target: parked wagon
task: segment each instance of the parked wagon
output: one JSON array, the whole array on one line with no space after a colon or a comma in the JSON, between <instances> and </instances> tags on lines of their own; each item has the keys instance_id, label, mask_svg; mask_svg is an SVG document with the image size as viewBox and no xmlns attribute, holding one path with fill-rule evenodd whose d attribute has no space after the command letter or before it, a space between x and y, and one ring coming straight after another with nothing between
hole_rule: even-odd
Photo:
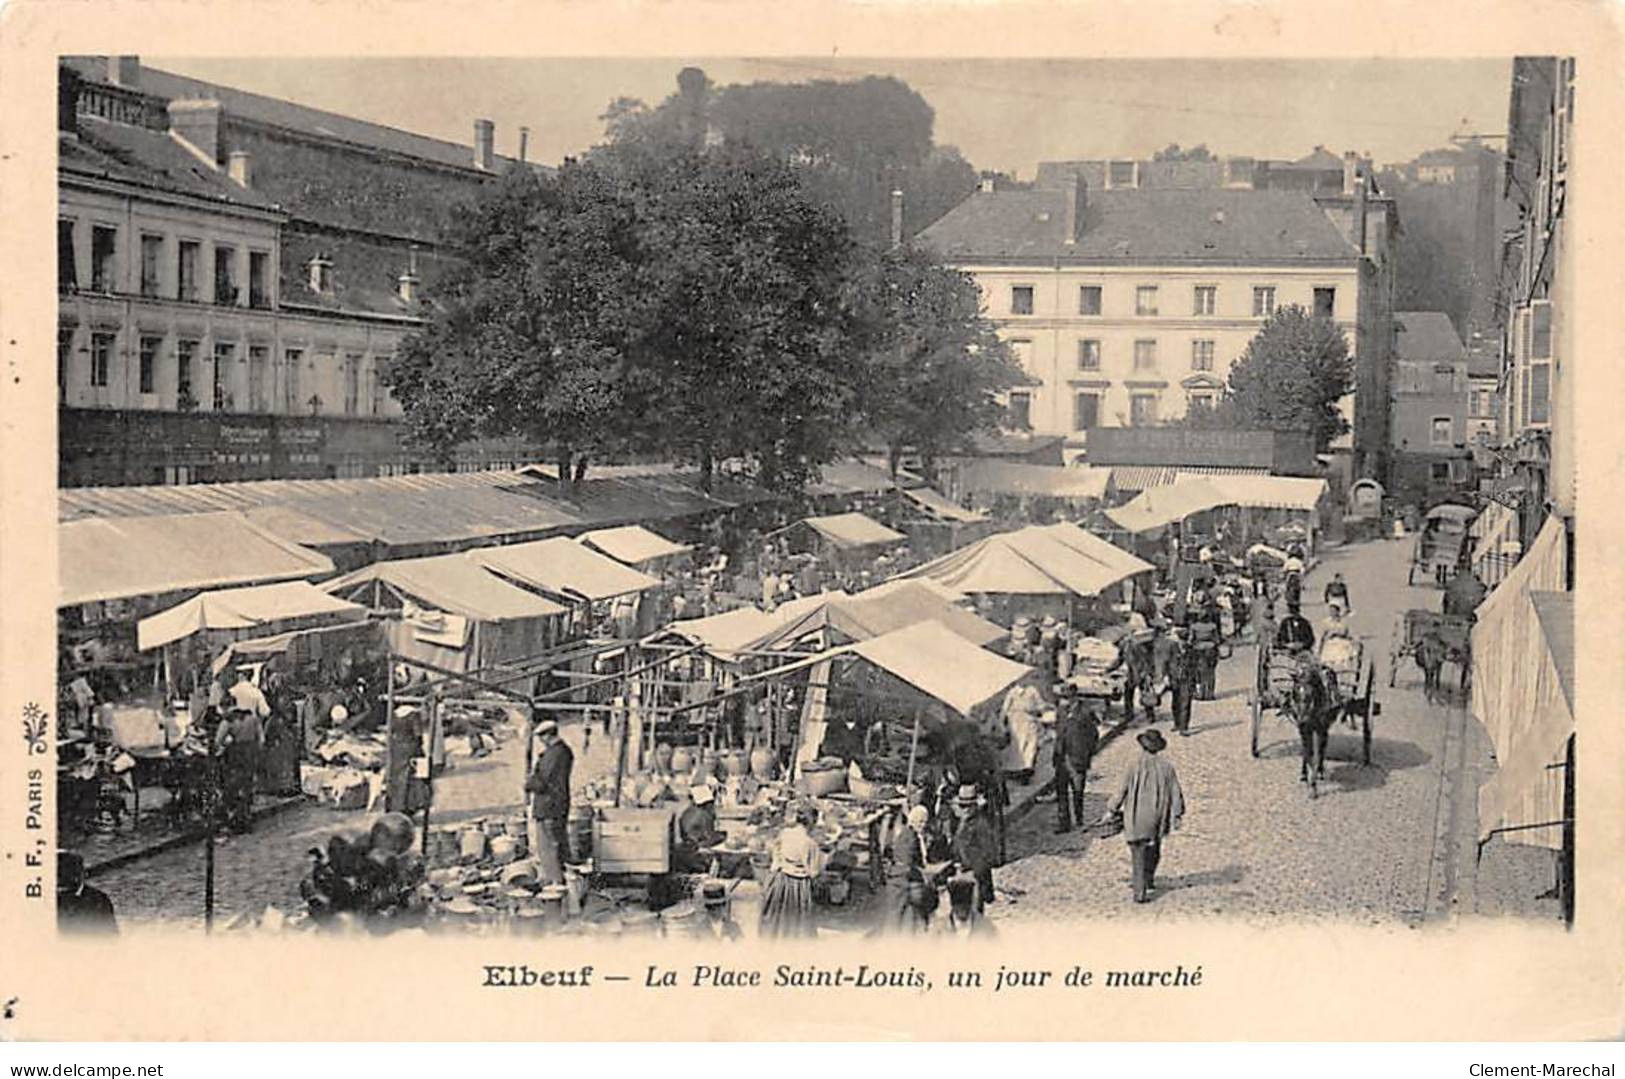
<instances>
[{"instance_id":1,"label":"parked wagon","mask_svg":"<svg viewBox=\"0 0 1625 1079\"><path fill-rule=\"evenodd\" d=\"M1363 642L1347 638L1331 638L1336 644L1314 655L1278 651L1265 644L1259 645L1256 683L1249 697L1251 717L1250 750L1254 758L1259 757L1264 714L1268 710L1298 729L1303 747L1302 779L1308 783L1311 798L1318 794L1318 780L1324 777L1325 750L1330 728L1338 719L1361 726L1361 763L1371 763L1372 721L1381 711L1381 705L1373 700L1374 666L1366 661ZM1305 686L1318 681L1310 676L1319 673L1318 685L1309 692Z\"/></svg>"},{"instance_id":2,"label":"parked wagon","mask_svg":"<svg viewBox=\"0 0 1625 1079\"><path fill-rule=\"evenodd\" d=\"M1474 621L1473 615L1448 615L1423 609L1411 609L1405 612L1400 623L1395 629L1390 658L1390 687L1396 684L1400 659L1415 656L1418 644L1431 632L1435 632L1445 647L1445 662L1455 663L1460 671L1460 687L1463 692L1471 685L1472 670L1471 631Z\"/></svg>"},{"instance_id":3,"label":"parked wagon","mask_svg":"<svg viewBox=\"0 0 1625 1079\"><path fill-rule=\"evenodd\" d=\"M1446 504L1434 508L1427 513L1417 536L1407 578L1407 584L1416 584L1419 570L1424 579L1431 579L1436 586L1443 587L1465 565L1470 548L1469 526L1476 513L1471 507L1455 504Z\"/></svg>"}]
</instances>

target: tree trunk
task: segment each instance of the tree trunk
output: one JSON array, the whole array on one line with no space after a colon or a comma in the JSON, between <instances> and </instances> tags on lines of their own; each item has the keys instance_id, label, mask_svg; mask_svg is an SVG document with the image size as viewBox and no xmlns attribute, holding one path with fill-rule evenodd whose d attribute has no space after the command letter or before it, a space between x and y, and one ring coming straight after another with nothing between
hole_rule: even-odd
<instances>
[{"instance_id":1,"label":"tree trunk","mask_svg":"<svg viewBox=\"0 0 1625 1079\"><path fill-rule=\"evenodd\" d=\"M699 455L700 489L708 494L712 491L714 464L711 452L709 447L702 447Z\"/></svg>"},{"instance_id":2,"label":"tree trunk","mask_svg":"<svg viewBox=\"0 0 1625 1079\"><path fill-rule=\"evenodd\" d=\"M888 445L888 462L890 477L894 484L897 480L902 452L902 445L894 442Z\"/></svg>"},{"instance_id":3,"label":"tree trunk","mask_svg":"<svg viewBox=\"0 0 1625 1079\"><path fill-rule=\"evenodd\" d=\"M572 481L573 473L572 467L573 453L569 446L562 445L557 449L556 464L558 475L558 480L561 490L568 491L572 489L573 485Z\"/></svg>"},{"instance_id":4,"label":"tree trunk","mask_svg":"<svg viewBox=\"0 0 1625 1079\"><path fill-rule=\"evenodd\" d=\"M589 465L589 454L583 453L576 459L573 477L573 486L579 488L583 483L586 477Z\"/></svg>"}]
</instances>

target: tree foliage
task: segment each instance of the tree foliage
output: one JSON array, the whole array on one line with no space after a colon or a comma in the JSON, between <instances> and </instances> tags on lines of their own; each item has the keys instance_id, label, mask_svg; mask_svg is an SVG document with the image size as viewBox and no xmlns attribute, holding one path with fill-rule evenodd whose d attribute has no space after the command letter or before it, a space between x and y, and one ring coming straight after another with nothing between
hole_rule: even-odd
<instances>
[{"instance_id":1,"label":"tree foliage","mask_svg":"<svg viewBox=\"0 0 1625 1079\"><path fill-rule=\"evenodd\" d=\"M1312 315L1299 305L1278 308L1250 343L1230 371L1226 395L1211 417L1201 417L1197 422L1225 423L1240 427L1284 431L1308 431L1314 434L1318 451L1323 453L1332 439L1347 432L1348 425L1337 405L1353 388L1353 365L1343 331L1329 318Z\"/></svg>"},{"instance_id":2,"label":"tree foliage","mask_svg":"<svg viewBox=\"0 0 1625 1079\"><path fill-rule=\"evenodd\" d=\"M1176 143L1172 143L1163 149L1154 153L1153 161L1184 161L1207 162L1216 160L1215 156L1204 144L1200 144L1187 150L1182 148Z\"/></svg>"}]
</instances>

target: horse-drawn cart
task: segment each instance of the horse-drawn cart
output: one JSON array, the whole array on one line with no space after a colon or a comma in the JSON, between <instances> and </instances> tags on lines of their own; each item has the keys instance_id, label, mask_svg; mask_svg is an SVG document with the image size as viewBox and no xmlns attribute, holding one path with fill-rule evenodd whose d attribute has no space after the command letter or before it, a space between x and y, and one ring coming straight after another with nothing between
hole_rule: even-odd
<instances>
[{"instance_id":1,"label":"horse-drawn cart","mask_svg":"<svg viewBox=\"0 0 1625 1079\"><path fill-rule=\"evenodd\" d=\"M1477 511L1465 506L1448 504L1436 507L1427 513L1415 542L1411 563L1407 575L1407 585L1415 585L1420 570L1422 577L1439 587L1445 587L1452 577L1464 567L1470 549L1469 526Z\"/></svg>"},{"instance_id":2,"label":"horse-drawn cart","mask_svg":"<svg viewBox=\"0 0 1625 1079\"><path fill-rule=\"evenodd\" d=\"M1372 722L1382 709L1373 699L1375 665L1367 662L1363 641L1337 636L1324 641L1315 656L1274 650L1266 641L1259 646L1256 682L1249 698L1251 717L1250 749L1253 757L1259 756L1264 711L1275 710L1278 716L1298 728L1303 746L1303 778L1309 783L1311 798L1318 793L1318 779L1323 777L1325 746L1330 727L1338 718L1361 727L1361 761L1368 766L1371 762Z\"/></svg>"},{"instance_id":3,"label":"horse-drawn cart","mask_svg":"<svg viewBox=\"0 0 1625 1079\"><path fill-rule=\"evenodd\" d=\"M1444 646L1444 662L1456 663L1461 672L1460 687L1464 692L1470 685L1472 669L1471 646L1471 632L1474 621L1473 615L1447 615L1424 609L1410 609L1403 614L1401 623L1396 628L1390 653L1390 686L1395 686L1400 660L1408 656L1415 657L1419 645L1430 633L1435 634Z\"/></svg>"}]
</instances>

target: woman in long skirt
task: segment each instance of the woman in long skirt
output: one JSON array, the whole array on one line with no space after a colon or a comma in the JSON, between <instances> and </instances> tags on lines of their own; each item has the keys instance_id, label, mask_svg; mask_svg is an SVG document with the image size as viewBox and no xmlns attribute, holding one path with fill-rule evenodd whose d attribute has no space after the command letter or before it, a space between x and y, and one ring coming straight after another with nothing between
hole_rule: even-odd
<instances>
[{"instance_id":1,"label":"woman in long skirt","mask_svg":"<svg viewBox=\"0 0 1625 1079\"><path fill-rule=\"evenodd\" d=\"M811 806L802 806L795 810L793 822L782 831L775 851L773 865L764 893L760 922L760 934L764 937L816 937L816 926L812 894L812 880L822 869L822 852L810 832L817 822L817 809Z\"/></svg>"}]
</instances>

